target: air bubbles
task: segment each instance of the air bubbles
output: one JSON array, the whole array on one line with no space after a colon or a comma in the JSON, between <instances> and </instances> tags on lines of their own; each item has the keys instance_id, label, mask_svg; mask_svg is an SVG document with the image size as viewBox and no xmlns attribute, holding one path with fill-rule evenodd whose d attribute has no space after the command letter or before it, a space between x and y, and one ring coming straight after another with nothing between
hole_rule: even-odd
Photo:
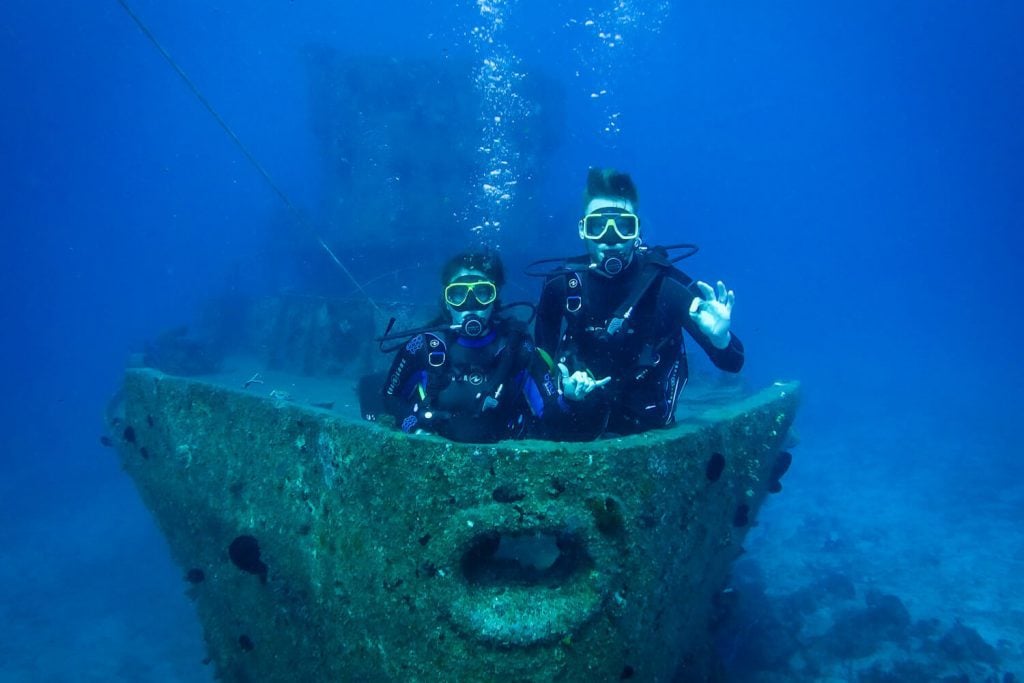
<instances>
[{"instance_id":1,"label":"air bubbles","mask_svg":"<svg viewBox=\"0 0 1024 683\"><path fill-rule=\"evenodd\" d=\"M472 208L474 227L470 229L486 242L500 227L504 213L514 200L518 174L519 154L513 143L516 126L529 114L517 90L525 74L519 67L519 60L502 38L507 12L515 0L475 0L482 22L470 31L479 62L474 81L481 99L480 142L477 147L481 165L479 180Z\"/></svg>"},{"instance_id":2,"label":"air bubbles","mask_svg":"<svg viewBox=\"0 0 1024 683\"><path fill-rule=\"evenodd\" d=\"M668 14L669 0L603 0L603 8L591 7L586 16L571 20L566 25L568 29L577 33L575 51L580 63L574 73L581 83L582 94L598 108L595 113L599 122L597 129L605 140L611 144L621 131L621 105L616 102L614 92L636 57L636 50L654 37L660 30Z\"/></svg>"}]
</instances>

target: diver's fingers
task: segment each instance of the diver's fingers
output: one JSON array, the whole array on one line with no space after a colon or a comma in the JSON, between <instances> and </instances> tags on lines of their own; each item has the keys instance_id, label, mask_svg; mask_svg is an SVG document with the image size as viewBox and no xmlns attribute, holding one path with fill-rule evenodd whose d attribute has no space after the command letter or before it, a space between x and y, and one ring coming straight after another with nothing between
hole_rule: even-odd
<instances>
[{"instance_id":1,"label":"diver's fingers","mask_svg":"<svg viewBox=\"0 0 1024 683\"><path fill-rule=\"evenodd\" d=\"M733 290L728 290L725 304L730 311L733 307L735 302L735 294Z\"/></svg>"},{"instance_id":2,"label":"diver's fingers","mask_svg":"<svg viewBox=\"0 0 1024 683\"><path fill-rule=\"evenodd\" d=\"M719 280L717 283L717 297L716 297L719 302L725 303L727 296L727 289L723 281Z\"/></svg>"},{"instance_id":3,"label":"diver's fingers","mask_svg":"<svg viewBox=\"0 0 1024 683\"><path fill-rule=\"evenodd\" d=\"M701 292L703 299L710 301L715 301L715 292L713 288L708 284L702 281L698 281L696 284Z\"/></svg>"},{"instance_id":4,"label":"diver's fingers","mask_svg":"<svg viewBox=\"0 0 1024 683\"><path fill-rule=\"evenodd\" d=\"M609 376L599 380L594 381L594 387L602 387L610 382L612 378Z\"/></svg>"},{"instance_id":5,"label":"diver's fingers","mask_svg":"<svg viewBox=\"0 0 1024 683\"><path fill-rule=\"evenodd\" d=\"M698 297L694 297L690 305L689 312L692 318L698 318L699 311L703 300Z\"/></svg>"},{"instance_id":6,"label":"diver's fingers","mask_svg":"<svg viewBox=\"0 0 1024 683\"><path fill-rule=\"evenodd\" d=\"M564 363L558 363L557 365L560 371L563 380L568 379L569 375L569 371L567 367Z\"/></svg>"}]
</instances>

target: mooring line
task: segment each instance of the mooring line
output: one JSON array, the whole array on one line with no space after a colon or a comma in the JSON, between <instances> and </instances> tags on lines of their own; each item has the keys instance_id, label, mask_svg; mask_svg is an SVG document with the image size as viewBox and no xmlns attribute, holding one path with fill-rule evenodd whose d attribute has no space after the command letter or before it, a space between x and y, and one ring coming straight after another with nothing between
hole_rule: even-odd
<instances>
[{"instance_id":1,"label":"mooring line","mask_svg":"<svg viewBox=\"0 0 1024 683\"><path fill-rule=\"evenodd\" d=\"M266 182L293 214L299 223L309 231L329 256L338 266L377 312L383 314L384 312L338 257L334 253L327 244L305 219L303 215L286 194L277 184L263 166L253 155L186 73L163 46L152 32L125 0L117 0L123 9L171 67L178 75L198 100L231 139L249 162L262 176Z\"/></svg>"}]
</instances>

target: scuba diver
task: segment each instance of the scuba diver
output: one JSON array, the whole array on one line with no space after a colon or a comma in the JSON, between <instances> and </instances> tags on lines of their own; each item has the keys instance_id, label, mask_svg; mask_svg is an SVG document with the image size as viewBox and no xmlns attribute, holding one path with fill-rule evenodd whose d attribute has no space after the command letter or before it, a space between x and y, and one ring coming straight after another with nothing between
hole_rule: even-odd
<instances>
[{"instance_id":1,"label":"scuba diver","mask_svg":"<svg viewBox=\"0 0 1024 683\"><path fill-rule=\"evenodd\" d=\"M450 259L442 270L443 311L434 324L411 331L387 334L377 341L402 340L399 345L383 351L398 350L382 388L385 410L396 418L398 426L406 433L433 433L459 442L490 442L521 437L532 424L540 423L546 407L554 406L556 412L567 412L568 406L558 393L555 364L533 345L524 323L500 314L513 306L533 304L501 304L499 295L505 272L496 252L465 252Z\"/></svg>"},{"instance_id":2,"label":"scuba diver","mask_svg":"<svg viewBox=\"0 0 1024 683\"><path fill-rule=\"evenodd\" d=\"M730 329L735 295L719 280L716 287L690 278L672 264L697 252L695 245L645 246L641 238L637 190L629 175L609 169L590 168L584 198L584 215L579 224L579 235L587 250L587 255L568 259L546 259L535 264L558 261L562 266L542 274L546 276L536 316L535 343L558 359L560 392L571 404L572 419L562 420L558 439L593 439L604 433L631 434L674 423L676 400L689 375L682 331L686 330L719 369L737 373L745 362L743 345ZM669 249L686 248L684 255L669 258Z\"/></svg>"}]
</instances>

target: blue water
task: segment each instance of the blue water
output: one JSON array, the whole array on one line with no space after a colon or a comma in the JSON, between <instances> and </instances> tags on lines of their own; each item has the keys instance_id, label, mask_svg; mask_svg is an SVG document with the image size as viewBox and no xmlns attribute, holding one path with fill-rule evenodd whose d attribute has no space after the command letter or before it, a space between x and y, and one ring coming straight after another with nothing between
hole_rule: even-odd
<instances>
[{"instance_id":1,"label":"blue water","mask_svg":"<svg viewBox=\"0 0 1024 683\"><path fill-rule=\"evenodd\" d=\"M943 604L904 594L913 615L976 626L1000 650L1004 667L1024 675L1024 629L982 616L1023 604L1024 541L1012 531L1024 523L1019 400L1024 208L1024 5L1012 2L709 3L625 2L622 44L610 49L579 24L618 4L611 2L493 3L505 21L498 45L527 72L542 74L564 87L564 118L540 161L546 182L508 200L543 217L541 225L505 224L484 236L515 258L527 257L516 230L547 234L536 258L576 250L575 219L588 165L615 166L632 173L639 187L645 231L652 242L695 241L703 248L685 269L696 277L725 280L738 294L733 326L747 346L746 380L754 387L782 377L802 380L807 394L798 425L803 441L786 491L766 511L749 555L764 568L799 566L800 557L780 557L771 542L813 518L827 518L824 538L878 528L892 534L885 549L868 545L827 560L892 592L901 585L885 572L926 544L941 546L923 580L958 587L974 575L969 601L951 588ZM281 201L114 0L94 3L44 3L9 0L0 16L0 221L3 413L0 509L0 619L11 631L0 643L0 680L207 680L201 638L163 540L109 451L99 446L103 409L130 354L165 329L194 319L206 300L227 283L256 296L290 285L278 252L268 246L272 224L286 212ZM307 46L324 44L346 55L480 59L468 31L485 23L474 2L352 3L300 0L255 3L135 0L131 5L314 227L326 206L322 156L311 125ZM463 218L437 226L411 226L455 250L472 238L469 226L493 210L468 179ZM354 271L371 274L378 266L350 255L373 236L359 229L335 249ZM619 133L605 133L608 112L617 112ZM328 294L345 288L336 281L319 283ZM1007 530L985 539L973 534L995 528ZM515 126L502 132L514 150ZM894 525L921 531L896 535Z\"/></svg>"}]
</instances>

